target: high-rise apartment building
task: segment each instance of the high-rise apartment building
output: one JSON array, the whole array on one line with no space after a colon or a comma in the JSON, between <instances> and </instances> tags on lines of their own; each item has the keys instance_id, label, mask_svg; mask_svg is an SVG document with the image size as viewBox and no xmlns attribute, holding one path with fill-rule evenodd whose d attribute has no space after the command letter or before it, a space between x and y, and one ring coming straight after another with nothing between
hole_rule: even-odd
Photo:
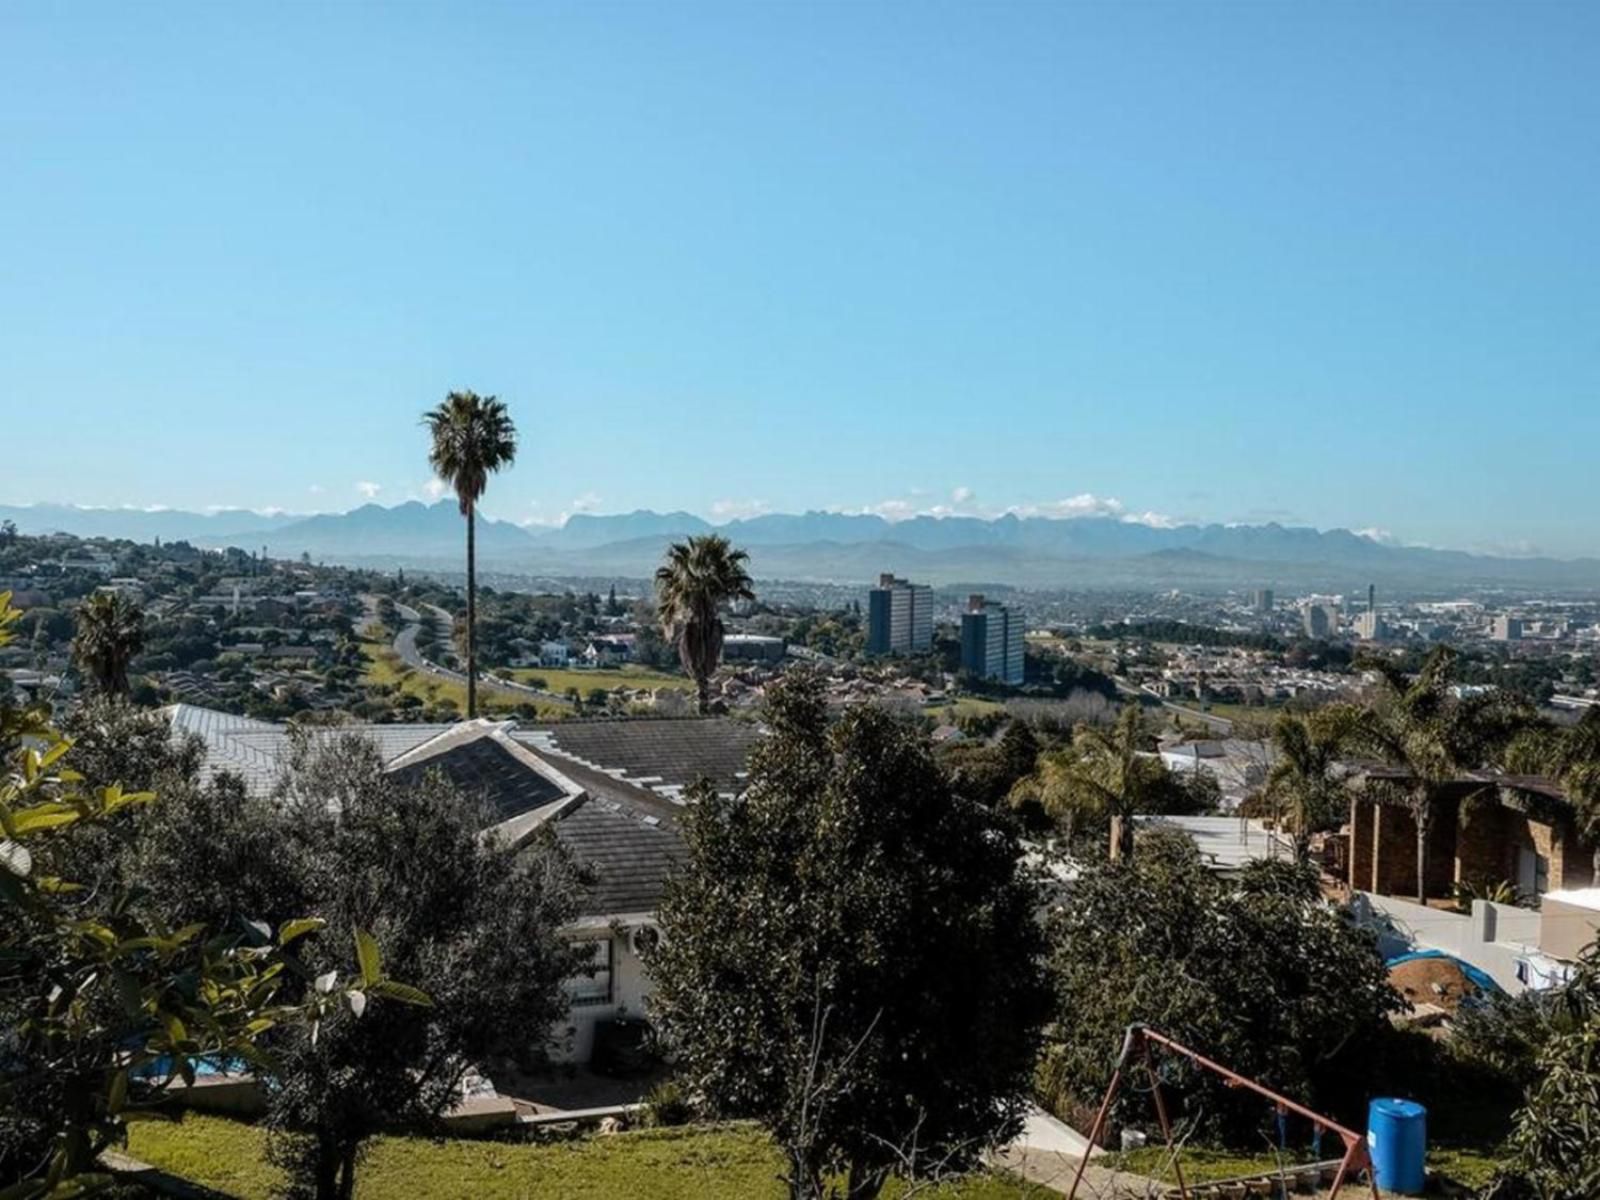
<instances>
[{"instance_id":1,"label":"high-rise apartment building","mask_svg":"<svg viewBox=\"0 0 1600 1200\"><path fill-rule=\"evenodd\" d=\"M1517 641L1522 639L1524 630L1522 619L1507 614L1495 617L1492 628L1492 639L1498 641Z\"/></svg>"},{"instance_id":2,"label":"high-rise apartment building","mask_svg":"<svg viewBox=\"0 0 1600 1200\"><path fill-rule=\"evenodd\" d=\"M869 592L867 639L867 653L873 655L922 653L932 649L932 596L930 587L899 579L891 574L881 574L878 586Z\"/></svg>"},{"instance_id":3,"label":"high-rise apartment building","mask_svg":"<svg viewBox=\"0 0 1600 1200\"><path fill-rule=\"evenodd\" d=\"M1309 637L1322 639L1336 636L1339 627L1340 613L1338 605L1324 602L1311 602L1304 605L1302 615L1304 632Z\"/></svg>"},{"instance_id":4,"label":"high-rise apartment building","mask_svg":"<svg viewBox=\"0 0 1600 1200\"><path fill-rule=\"evenodd\" d=\"M1271 614L1274 606L1274 591L1269 588L1260 588L1249 593L1249 603L1254 612L1261 615Z\"/></svg>"},{"instance_id":5,"label":"high-rise apartment building","mask_svg":"<svg viewBox=\"0 0 1600 1200\"><path fill-rule=\"evenodd\" d=\"M988 602L980 593L969 596L967 611L961 615L961 665L964 672L973 676L1019 686L1024 680L1024 641L1025 623L1022 613L1005 605Z\"/></svg>"}]
</instances>

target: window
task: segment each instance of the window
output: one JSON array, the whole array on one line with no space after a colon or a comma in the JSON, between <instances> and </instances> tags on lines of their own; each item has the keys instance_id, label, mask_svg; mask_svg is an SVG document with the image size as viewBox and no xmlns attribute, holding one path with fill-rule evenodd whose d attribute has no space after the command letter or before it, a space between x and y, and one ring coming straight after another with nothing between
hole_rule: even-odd
<instances>
[{"instance_id":1,"label":"window","mask_svg":"<svg viewBox=\"0 0 1600 1200\"><path fill-rule=\"evenodd\" d=\"M589 1006L610 1004L612 1000L612 962L613 946L610 938L573 943L574 946L586 954L577 973L564 985L573 1006Z\"/></svg>"}]
</instances>

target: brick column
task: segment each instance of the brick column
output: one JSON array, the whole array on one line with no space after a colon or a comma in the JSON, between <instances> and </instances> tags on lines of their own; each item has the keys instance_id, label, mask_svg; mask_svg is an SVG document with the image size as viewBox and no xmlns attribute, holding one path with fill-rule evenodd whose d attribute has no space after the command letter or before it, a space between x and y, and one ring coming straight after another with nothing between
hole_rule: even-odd
<instances>
[{"instance_id":1,"label":"brick column","mask_svg":"<svg viewBox=\"0 0 1600 1200\"><path fill-rule=\"evenodd\" d=\"M1374 804L1374 841L1373 892L1384 895L1414 896L1416 892L1416 825L1408 809L1398 804Z\"/></svg>"},{"instance_id":2,"label":"brick column","mask_svg":"<svg viewBox=\"0 0 1600 1200\"><path fill-rule=\"evenodd\" d=\"M1352 795L1349 808L1350 841L1348 851L1348 883L1352 890L1370 891L1373 883L1373 805Z\"/></svg>"}]
</instances>

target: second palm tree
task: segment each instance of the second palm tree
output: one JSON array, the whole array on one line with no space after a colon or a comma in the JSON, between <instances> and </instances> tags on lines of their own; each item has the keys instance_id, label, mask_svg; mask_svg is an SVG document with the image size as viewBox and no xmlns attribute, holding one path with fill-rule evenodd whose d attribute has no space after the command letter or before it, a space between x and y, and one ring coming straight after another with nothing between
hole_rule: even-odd
<instances>
[{"instance_id":1,"label":"second palm tree","mask_svg":"<svg viewBox=\"0 0 1600 1200\"><path fill-rule=\"evenodd\" d=\"M727 539L715 534L696 537L669 546L665 562L655 574L659 614L665 634L676 643L684 669L696 680L699 711L703 714L710 710L710 680L720 660L725 632L719 613L722 604L735 599L754 600L752 582L745 567L748 556L745 551L733 549Z\"/></svg>"}]
</instances>

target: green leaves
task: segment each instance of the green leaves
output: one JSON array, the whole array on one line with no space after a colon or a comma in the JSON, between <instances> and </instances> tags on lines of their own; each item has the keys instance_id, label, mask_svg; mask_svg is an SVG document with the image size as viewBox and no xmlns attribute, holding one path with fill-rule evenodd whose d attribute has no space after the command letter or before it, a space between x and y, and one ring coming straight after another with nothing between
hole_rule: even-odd
<instances>
[{"instance_id":1,"label":"green leaves","mask_svg":"<svg viewBox=\"0 0 1600 1200\"><path fill-rule=\"evenodd\" d=\"M358 928L355 933L356 950L363 982L369 987L380 980L382 975L379 949L376 941L371 934Z\"/></svg>"},{"instance_id":2,"label":"green leaves","mask_svg":"<svg viewBox=\"0 0 1600 1200\"><path fill-rule=\"evenodd\" d=\"M395 1000L399 1002L418 1007L433 1007L433 999L419 989L389 979L378 979L366 989L373 995Z\"/></svg>"},{"instance_id":3,"label":"green leaves","mask_svg":"<svg viewBox=\"0 0 1600 1200\"><path fill-rule=\"evenodd\" d=\"M285 922L279 928L277 942L280 947L286 947L308 934L325 929L327 922L322 918L296 918Z\"/></svg>"}]
</instances>

